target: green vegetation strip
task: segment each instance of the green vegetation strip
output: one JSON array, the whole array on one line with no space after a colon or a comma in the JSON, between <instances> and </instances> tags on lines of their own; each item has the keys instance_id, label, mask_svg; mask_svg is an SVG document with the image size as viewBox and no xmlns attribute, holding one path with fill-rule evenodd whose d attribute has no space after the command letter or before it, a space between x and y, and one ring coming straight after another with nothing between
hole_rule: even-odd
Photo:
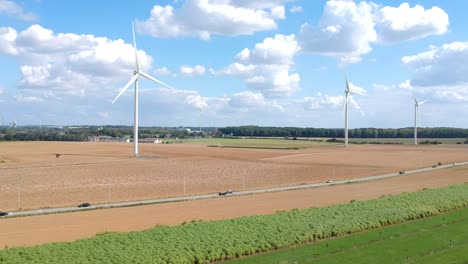
<instances>
[{"instance_id":1,"label":"green vegetation strip","mask_svg":"<svg viewBox=\"0 0 468 264\"><path fill-rule=\"evenodd\" d=\"M339 235L381 227L387 225L434 215L468 206L468 182L466 184L439 189L418 191L414 193L406 193L395 196L388 196L373 200L356 202L319 208L281 212L270 215L251 216L234 219L208 222L194 222L177 226L163 226L140 232L103 234L93 238L65 243L53 243L39 246L7 249L0 251L0 263L203 263L227 259L290 246Z\"/></svg>"},{"instance_id":2,"label":"green vegetation strip","mask_svg":"<svg viewBox=\"0 0 468 264\"><path fill-rule=\"evenodd\" d=\"M234 261L229 263L248 264L253 263L257 264L268 263L299 263L303 264L312 263L382 263L464 263L468 262L468 208L462 210L425 219L393 226L381 229L375 229L370 231L334 239L322 241L302 246L280 250Z\"/></svg>"}]
</instances>

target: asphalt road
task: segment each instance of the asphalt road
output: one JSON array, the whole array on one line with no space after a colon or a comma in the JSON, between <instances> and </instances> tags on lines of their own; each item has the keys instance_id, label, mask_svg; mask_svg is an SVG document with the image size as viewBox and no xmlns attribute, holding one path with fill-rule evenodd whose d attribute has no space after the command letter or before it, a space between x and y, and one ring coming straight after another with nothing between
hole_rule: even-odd
<instances>
[{"instance_id":1,"label":"asphalt road","mask_svg":"<svg viewBox=\"0 0 468 264\"><path fill-rule=\"evenodd\" d=\"M181 201L205 199L226 197L217 193L213 194L193 195L188 196L164 198L158 199L109 203L92 205L89 207L83 208L79 208L76 206L56 208L53 208L30 210L9 212L8 215L0 218L5 218L36 215L47 214L62 213L97 209L133 206L151 204L177 202ZM446 164L424 168L408 170L401 174L399 172L380 175L368 176L346 180L342 180L325 183L304 184L280 187L260 189L241 191L235 191L231 194L225 196L234 196L256 194L260 193L275 192L320 187L343 184L355 183L392 177L402 177L405 175L430 171L460 166L468 165L468 161L464 162L461 162Z\"/></svg>"}]
</instances>

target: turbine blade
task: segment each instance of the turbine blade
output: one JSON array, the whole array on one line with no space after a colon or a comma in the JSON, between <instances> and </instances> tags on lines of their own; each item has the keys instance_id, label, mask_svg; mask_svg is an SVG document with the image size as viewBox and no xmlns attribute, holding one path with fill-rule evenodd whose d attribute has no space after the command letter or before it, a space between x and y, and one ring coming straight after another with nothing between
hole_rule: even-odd
<instances>
[{"instance_id":1,"label":"turbine blade","mask_svg":"<svg viewBox=\"0 0 468 264\"><path fill-rule=\"evenodd\" d=\"M429 101L429 99L424 101L423 101L418 104L421 105Z\"/></svg>"},{"instance_id":2,"label":"turbine blade","mask_svg":"<svg viewBox=\"0 0 468 264\"><path fill-rule=\"evenodd\" d=\"M367 96L367 94L355 91L350 90L349 92L353 94L364 95L362 96Z\"/></svg>"},{"instance_id":3,"label":"turbine blade","mask_svg":"<svg viewBox=\"0 0 468 264\"><path fill-rule=\"evenodd\" d=\"M118 94L113 101L112 104L114 104L114 103L128 88L131 84L135 82L138 77L138 74L135 74L129 82L120 90Z\"/></svg>"},{"instance_id":4,"label":"turbine blade","mask_svg":"<svg viewBox=\"0 0 468 264\"><path fill-rule=\"evenodd\" d=\"M346 91L349 92L350 90L347 78L346 74L345 72L345 77L346 87Z\"/></svg>"},{"instance_id":5,"label":"turbine blade","mask_svg":"<svg viewBox=\"0 0 468 264\"><path fill-rule=\"evenodd\" d=\"M174 88L163 82L156 79L145 73L140 71L139 74L146 78L158 83L171 89L175 89Z\"/></svg>"},{"instance_id":6,"label":"turbine blade","mask_svg":"<svg viewBox=\"0 0 468 264\"><path fill-rule=\"evenodd\" d=\"M138 56L137 51L138 53L137 48L135 34L134 25L132 20L132 27L133 43L135 55L136 70L139 71L140 69Z\"/></svg>"},{"instance_id":7,"label":"turbine blade","mask_svg":"<svg viewBox=\"0 0 468 264\"><path fill-rule=\"evenodd\" d=\"M414 98L415 105L419 105L418 101L417 100L413 94L413 100Z\"/></svg>"}]
</instances>

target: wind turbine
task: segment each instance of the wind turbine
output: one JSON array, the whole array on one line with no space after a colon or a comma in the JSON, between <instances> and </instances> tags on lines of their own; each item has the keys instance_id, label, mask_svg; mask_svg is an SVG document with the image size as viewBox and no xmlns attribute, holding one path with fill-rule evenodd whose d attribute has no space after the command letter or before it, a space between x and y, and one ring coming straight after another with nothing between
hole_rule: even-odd
<instances>
[{"instance_id":1,"label":"wind turbine","mask_svg":"<svg viewBox=\"0 0 468 264\"><path fill-rule=\"evenodd\" d=\"M430 100L421 101L423 102L418 102L416 98L413 95L415 111L414 114L414 144L416 145L418 144L417 137L417 119L418 107L423 104Z\"/></svg>"},{"instance_id":2,"label":"wind turbine","mask_svg":"<svg viewBox=\"0 0 468 264\"><path fill-rule=\"evenodd\" d=\"M345 115L345 147L348 147L348 104L350 96L351 98L351 94L353 94L366 95L356 91L352 91L349 86L346 74L345 75L345 80L346 84L345 93L345 103L344 107Z\"/></svg>"},{"instance_id":3,"label":"wind turbine","mask_svg":"<svg viewBox=\"0 0 468 264\"><path fill-rule=\"evenodd\" d=\"M199 121L198 119L199 123L199 132L201 133L202 132L201 125L201 117L203 109L201 106L199 109Z\"/></svg>"},{"instance_id":4,"label":"wind turbine","mask_svg":"<svg viewBox=\"0 0 468 264\"><path fill-rule=\"evenodd\" d=\"M133 43L135 55L135 68L133 77L130 80L119 92L113 101L112 104L128 89L133 82L134 84L134 157L138 157L138 83L140 76L142 76L148 79L167 87L173 89L172 87L154 78L142 71L141 71L139 62L138 57L138 53L136 44L134 26L132 21L132 27Z\"/></svg>"}]
</instances>

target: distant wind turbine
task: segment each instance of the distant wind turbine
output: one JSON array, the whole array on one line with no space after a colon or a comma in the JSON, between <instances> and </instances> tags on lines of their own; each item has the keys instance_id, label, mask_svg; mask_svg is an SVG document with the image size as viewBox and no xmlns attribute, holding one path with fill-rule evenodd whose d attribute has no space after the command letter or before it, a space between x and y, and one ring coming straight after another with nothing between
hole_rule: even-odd
<instances>
[{"instance_id":1,"label":"distant wind turbine","mask_svg":"<svg viewBox=\"0 0 468 264\"><path fill-rule=\"evenodd\" d=\"M345 116L345 147L348 147L348 103L352 94L366 95L356 91L352 91L349 86L346 74L345 75L346 88L345 91L345 102L344 106Z\"/></svg>"},{"instance_id":2,"label":"distant wind turbine","mask_svg":"<svg viewBox=\"0 0 468 264\"><path fill-rule=\"evenodd\" d=\"M138 83L140 76L142 76L148 79L158 83L169 88L173 89L172 87L154 78L140 70L140 67L138 57L138 53L136 44L134 27L132 22L133 43L135 55L135 67L134 74L130 81L120 90L118 94L113 101L112 104L125 92L132 83L134 83L134 157L138 157Z\"/></svg>"},{"instance_id":3,"label":"distant wind turbine","mask_svg":"<svg viewBox=\"0 0 468 264\"><path fill-rule=\"evenodd\" d=\"M418 102L416 98L413 95L415 111L414 112L414 144L416 145L418 144L417 137L417 125L418 107L421 105L429 101L430 100L421 101L423 102Z\"/></svg>"},{"instance_id":4,"label":"distant wind turbine","mask_svg":"<svg viewBox=\"0 0 468 264\"><path fill-rule=\"evenodd\" d=\"M199 130L200 134L202 131L201 126L202 128L201 121L201 117L203 109L201 106L199 109Z\"/></svg>"}]
</instances>

